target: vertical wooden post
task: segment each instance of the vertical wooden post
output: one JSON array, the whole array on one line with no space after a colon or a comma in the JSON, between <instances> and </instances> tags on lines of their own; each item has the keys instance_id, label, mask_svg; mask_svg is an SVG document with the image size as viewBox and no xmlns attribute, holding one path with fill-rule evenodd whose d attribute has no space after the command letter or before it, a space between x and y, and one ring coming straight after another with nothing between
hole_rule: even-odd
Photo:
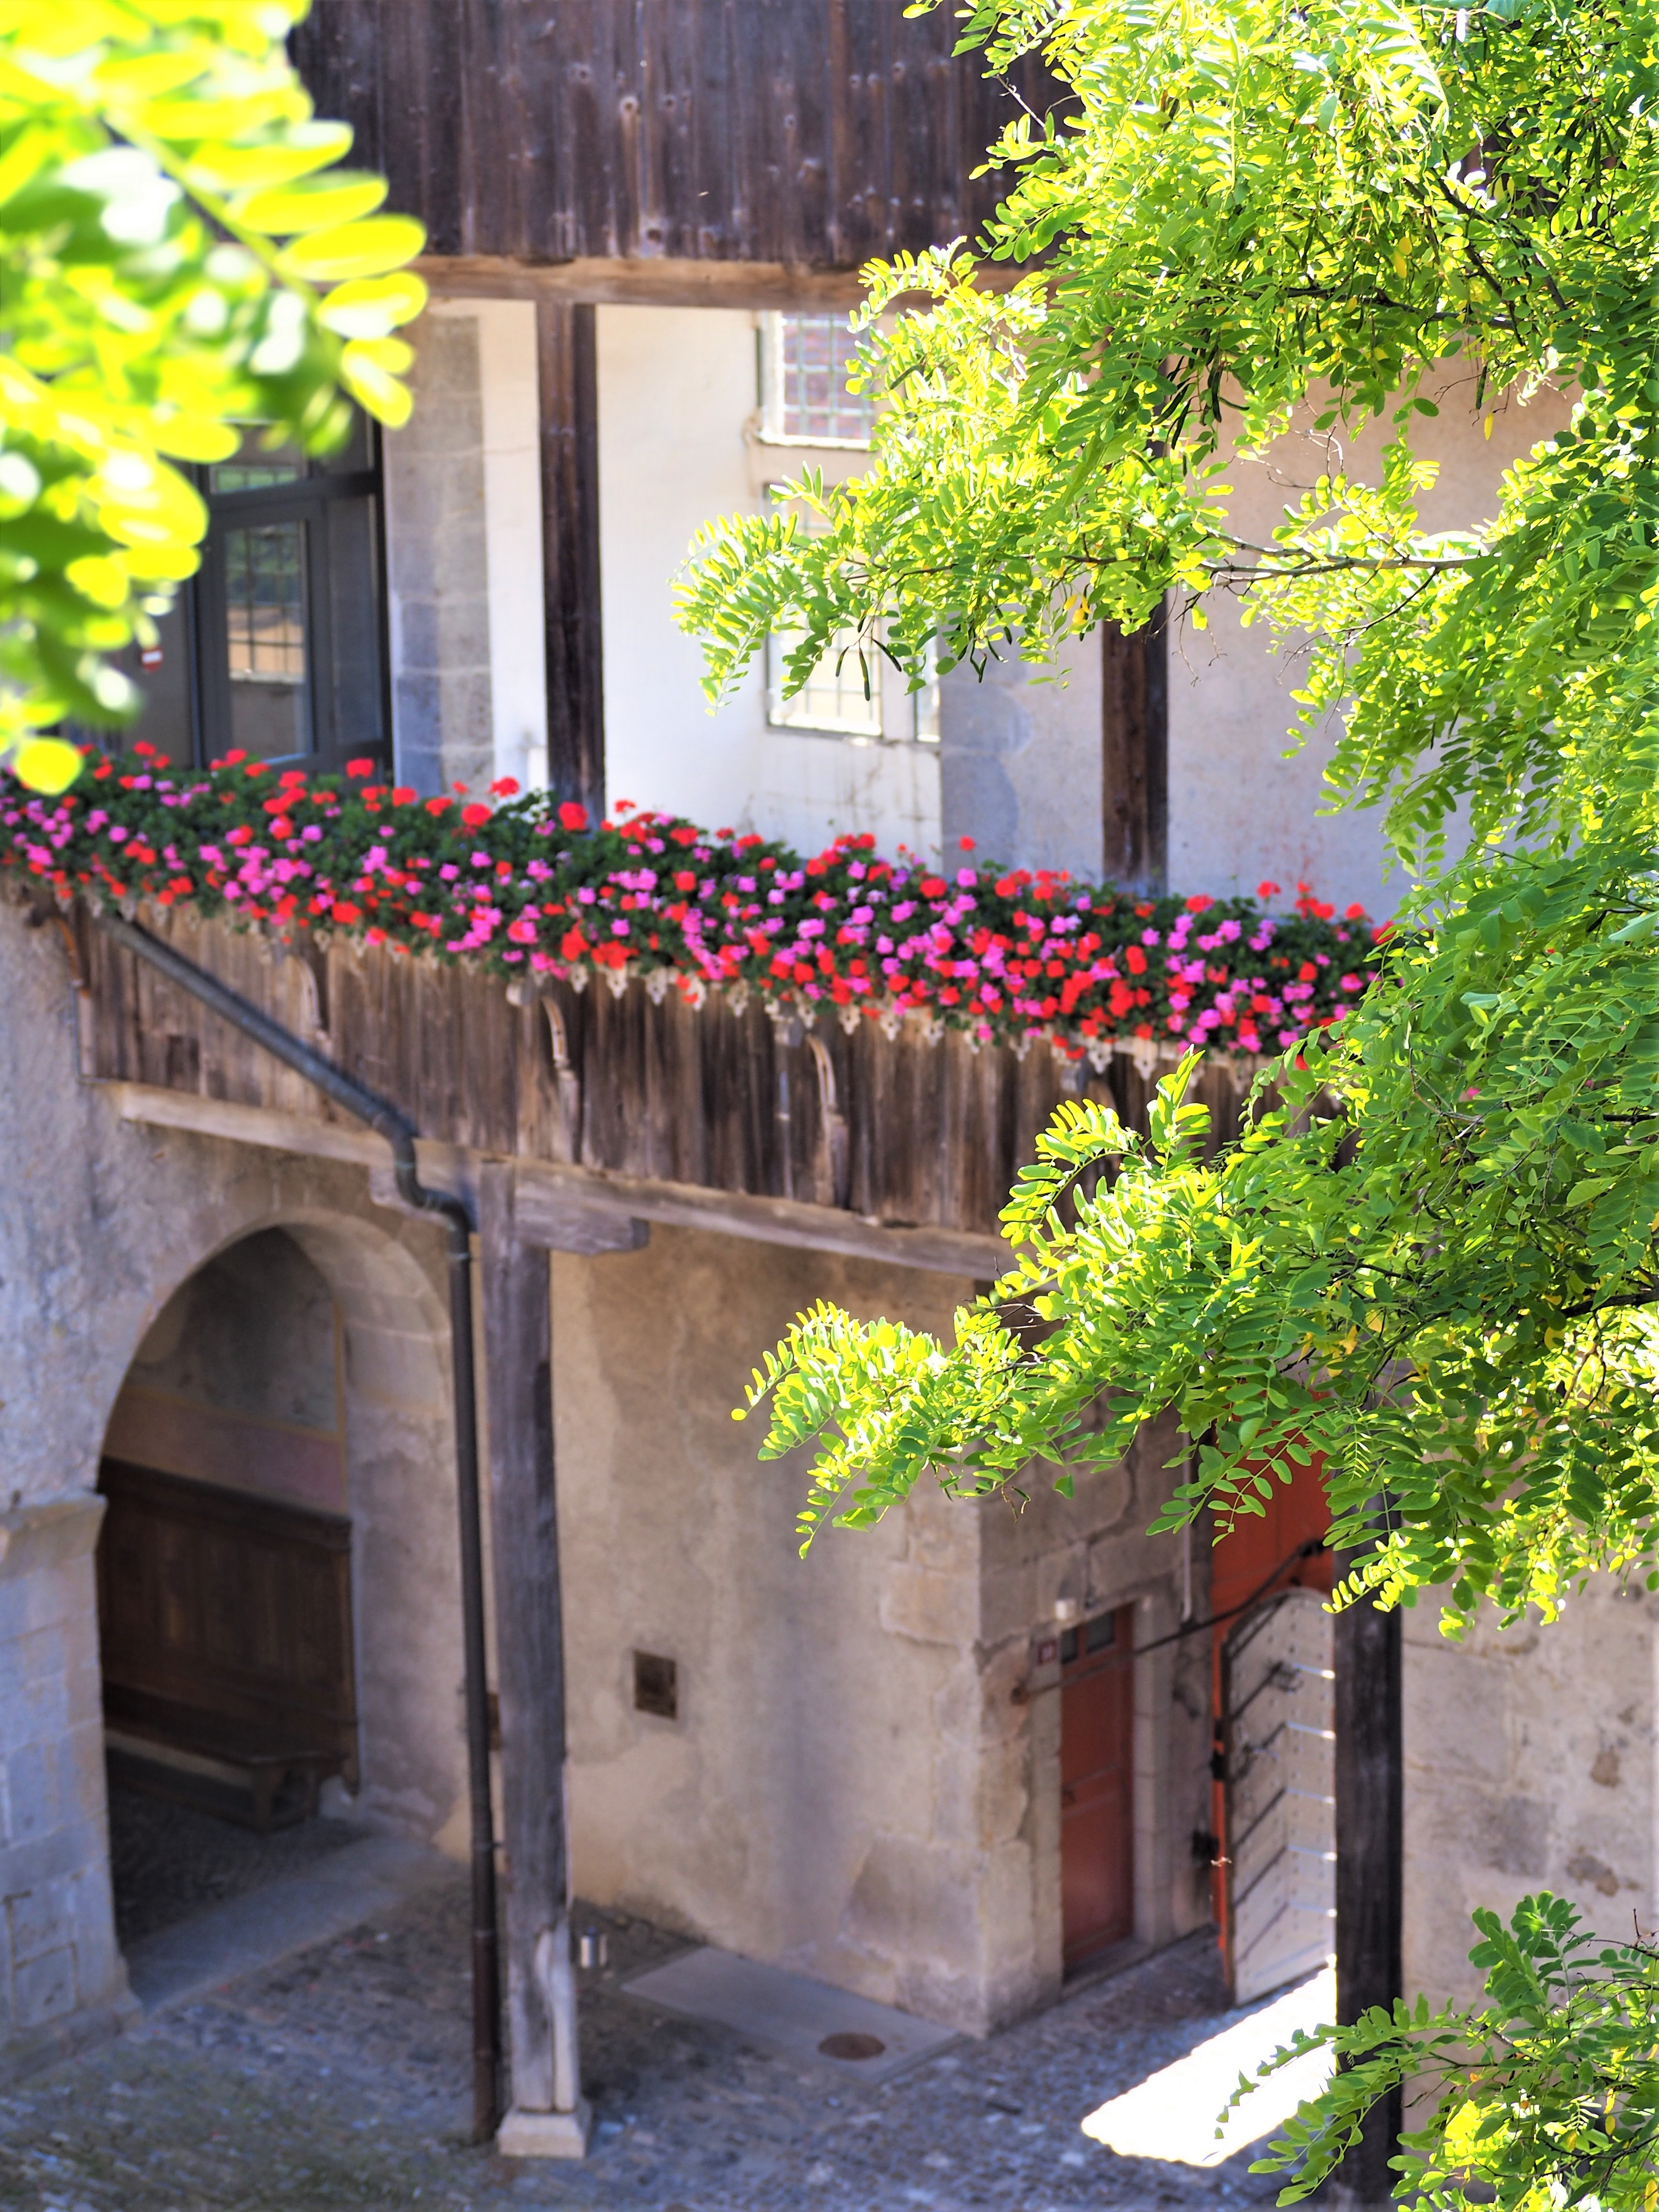
<instances>
[{"instance_id":1,"label":"vertical wooden post","mask_svg":"<svg viewBox=\"0 0 1659 2212\"><path fill-rule=\"evenodd\" d=\"M507 1978L512 2106L497 2138L503 2155L582 2157L586 2150L589 2112L580 2097L574 1990L570 1951L564 1685L551 1393L551 1321L548 1251L520 1238L515 1220L513 1167L489 1164L480 1172L479 1213L487 1390L496 1665L501 1739Z\"/></svg>"},{"instance_id":2,"label":"vertical wooden post","mask_svg":"<svg viewBox=\"0 0 1659 2212\"><path fill-rule=\"evenodd\" d=\"M1163 613L1131 636L1109 623L1103 628L1103 866L1107 878L1127 888L1156 891L1164 888L1167 869L1167 634Z\"/></svg>"},{"instance_id":3,"label":"vertical wooden post","mask_svg":"<svg viewBox=\"0 0 1659 2212\"><path fill-rule=\"evenodd\" d=\"M588 304L568 305L541 295L536 306L540 422L549 782L560 797L581 801L597 821L605 803L595 307Z\"/></svg>"},{"instance_id":4,"label":"vertical wooden post","mask_svg":"<svg viewBox=\"0 0 1659 2212\"><path fill-rule=\"evenodd\" d=\"M1335 1632L1337 2018L1349 2025L1370 2006L1391 2006L1402 1984L1403 1765L1401 1616L1364 1601L1337 1615ZM1339 2168L1334 2203L1356 2212L1389 2206L1394 2178L1389 2166L1403 2119L1397 2092L1370 2113L1362 2141ZM1338 1555L1338 1575L1350 1571L1352 1555Z\"/></svg>"}]
</instances>

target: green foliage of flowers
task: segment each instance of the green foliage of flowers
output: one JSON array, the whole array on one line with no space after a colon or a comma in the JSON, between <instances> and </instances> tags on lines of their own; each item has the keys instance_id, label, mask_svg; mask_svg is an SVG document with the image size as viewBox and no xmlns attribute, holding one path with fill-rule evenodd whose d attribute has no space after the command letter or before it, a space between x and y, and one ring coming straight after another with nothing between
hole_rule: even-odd
<instances>
[{"instance_id":1,"label":"green foliage of flowers","mask_svg":"<svg viewBox=\"0 0 1659 2212\"><path fill-rule=\"evenodd\" d=\"M992 152L1013 181L984 248L1042 268L997 293L959 250L875 268L855 373L886 401L861 481L791 487L813 531L781 513L714 525L695 549L680 599L720 697L774 627L800 633L792 677L848 630L920 679L934 635L944 667L1015 649L1035 659L1108 618L1133 630L1164 601L1198 627L1224 589L1273 638L1307 641L1299 728L1336 724L1331 803L1378 807L1395 854L1417 874L1376 978L1349 1019L1260 1079L1239 1139L1210 1158L1186 1068L1167 1081L1143 1137L1091 1103L1063 1107L1005 1215L1014 1264L944 1342L822 1308L803 1317L755 1377L750 1404L769 1403L767 1452L816 1451L803 1531L875 1519L926 1476L966 1494L1117 1458L1140 1423L1172 1410L1198 1455L1158 1525L1214 1512L1222 1533L1299 1469L1317 1468L1332 1498L1332 1544L1365 1553L1338 1600L1442 1589L1451 1633L1484 1602L1546 1614L1593 1569L1659 1577L1659 5L1636 0L983 0L964 12L993 65L1040 44L1065 88L1055 121L1018 124ZM1587 1956L1565 1907L1542 1898L1482 1929L1491 2005L1468 2020L1401 2008L1321 2036L1350 2062L1275 2154L1297 2202L1328 2172L1378 2094L1422 2069L1447 2085L1431 2123L1408 2141L1398 2193L1461 2205L1467 2179L1514 2210L1656 2202L1655 1962L1640 1946ZM1416 421L1451 398L1470 427L1549 386L1577 394L1571 423L1507 470L1494 514L1448 536L1422 529ZM1329 432L1328 465L1262 538L1234 528L1225 473L1262 465L1286 428ZM1387 441L1375 483L1348 467L1343 443L1381 416ZM932 301L883 331L873 319L915 289Z\"/></svg>"},{"instance_id":2,"label":"green foliage of flowers","mask_svg":"<svg viewBox=\"0 0 1659 2212\"><path fill-rule=\"evenodd\" d=\"M957 1312L953 1344L820 1308L801 1317L753 1380L750 1404L771 1397L767 1456L817 1443L805 1535L833 1515L863 1526L929 1474L954 1492L983 1494L1049 1461L1066 1490L1078 1467L1114 1464L1144 1422L1170 1408L1199 1449L1195 1477L1176 1486L1157 1525L1177 1526L1209 1505L1221 1533L1316 1461L1331 1498L1333 1547L1370 1551L1353 1582L1396 1598L1443 1584L1454 1629L1486 1597L1510 1617L1531 1602L1553 1616L1565 1589L1593 1568L1651 1566L1659 1500L1659 1346L1652 1317L1659 1189L1658 878L1639 848L1617 875L1604 851L1542 854L1474 885L1450 914L1391 935L1382 975L1342 1024L1257 1079L1242 1141L1206 1159L1205 1109L1185 1102L1188 1067L1166 1079L1145 1137L1092 1101L1065 1104L1003 1214L1013 1264L987 1298ZM1373 1548L1379 1494L1388 1526Z\"/></svg>"},{"instance_id":3,"label":"green foliage of flowers","mask_svg":"<svg viewBox=\"0 0 1659 2212\"><path fill-rule=\"evenodd\" d=\"M31 794L0 776L0 861L54 896L176 906L278 930L343 929L372 944L468 960L489 972L647 980L697 1000L711 986L757 991L778 1008L897 1019L915 1012L983 1042L1046 1036L1069 1056L1188 1033L1217 1051L1258 1053L1263 1030L1284 1045L1343 1019L1374 957L1372 927L1357 908L1340 918L1304 888L1292 915L1271 916L1249 900L1143 898L1055 876L965 865L947 876L912 855L879 859L870 837L847 836L809 859L778 843L619 805L617 821L592 826L582 806L499 782L495 806L376 783L369 761L316 781L233 754L207 771L177 771L142 742L125 758L88 757L73 788L57 798Z\"/></svg>"},{"instance_id":4,"label":"green foliage of flowers","mask_svg":"<svg viewBox=\"0 0 1659 2212\"><path fill-rule=\"evenodd\" d=\"M1321 1461L1340 1541L1361 1542L1364 1502L1381 1498L1384 1534L1358 1579L1395 1597L1449 1582L1453 1626L1484 1598L1553 1610L1563 1588L1593 1568L1652 1562L1659 1460L1651 1408L1659 1212L1659 878L1655 878L1659 568L1659 128L1656 8L1505 0L1468 9L1334 0L1287 13L1263 0L1078 0L1060 9L979 9L969 27L994 58L1037 35L1073 95L1060 124L1014 129L996 150L1016 179L988 243L1005 258L1050 248L1049 266L1001 296L959 258L873 272L872 308L922 274L935 304L864 340L860 368L890 395L866 479L819 495L823 532L738 520L708 536L684 589L718 687L742 660L742 621L804 629L808 649L860 623L911 667L936 627L947 659L981 658L1013 634L1030 654L1107 616L1133 624L1172 590L1198 615L1214 588L1242 590L1253 618L1314 640L1303 699L1310 719L1341 713L1334 795L1382 807L1394 848L1429 878L1406 904L1384 975L1304 1074L1263 1088L1242 1141L1206 1164L1175 1085L1151 1140L1085 1117L1057 1124L1009 1210L1018 1264L943 1345L805 1316L756 1381L773 1398L769 1451L818 1443L811 1526L842 1500L866 1520L926 1475L978 1490L1045 1457L1062 1470L1115 1456L1139 1422L1171 1408L1200 1452L1164 1523L1217 1506L1223 1528L1297 1465ZM1507 471L1496 518L1453 540L1422 533L1415 504L1431 472L1409 444L1427 370L1458 356L1473 411L1504 389L1577 382L1573 424ZM1381 481L1362 484L1334 465L1263 545L1229 536L1220 455L1260 455L1313 391L1336 429L1392 412ZM1474 842L1447 867L1447 825L1460 808ZM1103 1390L1115 1411L1103 1431L1083 1419Z\"/></svg>"},{"instance_id":5,"label":"green foliage of flowers","mask_svg":"<svg viewBox=\"0 0 1659 2212\"><path fill-rule=\"evenodd\" d=\"M1334 2050L1340 2069L1316 2103L1304 2105L1253 2172L1295 2172L1279 2203L1305 2202L1356 2141L1365 2110L1397 2087L1406 2089L1425 2124L1407 2129L1395 2159L1396 2193L1425 2207L1460 2212L1473 2200L1510 2212L1648 2212L1659 2189L1659 1954L1642 1941L1609 1945L1580 1931L1579 1917L1568 1901L1544 1893L1521 1899L1507 1926L1489 1910L1474 1915L1481 1940L1468 1955L1485 1977L1486 2003L1431 2013L1425 2000L1367 2011L1353 2026L1304 2033L1257 2070L1261 2079L1316 2047ZM1243 2076L1229 2112L1257 2085Z\"/></svg>"},{"instance_id":6,"label":"green foliage of flowers","mask_svg":"<svg viewBox=\"0 0 1659 2212\"><path fill-rule=\"evenodd\" d=\"M175 463L211 463L235 452L247 421L321 452L344 437L351 399L388 422L406 417L408 346L392 332L421 311L425 289L404 266L424 242L418 223L379 212L385 182L337 166L350 144L346 126L317 120L283 45L308 0L9 0L0 13L0 748L33 786L60 790L80 769L72 749L43 733L66 717L95 726L118 725L137 708L136 689L106 656L134 638L148 642L177 582L194 572L207 514L196 488Z\"/></svg>"}]
</instances>

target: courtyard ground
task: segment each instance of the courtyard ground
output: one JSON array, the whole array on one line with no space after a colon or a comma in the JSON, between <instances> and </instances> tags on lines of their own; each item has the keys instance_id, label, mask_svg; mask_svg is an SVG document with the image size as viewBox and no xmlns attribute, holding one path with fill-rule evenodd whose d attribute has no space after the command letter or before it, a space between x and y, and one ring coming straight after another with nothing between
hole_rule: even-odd
<instances>
[{"instance_id":1,"label":"courtyard ground","mask_svg":"<svg viewBox=\"0 0 1659 2212\"><path fill-rule=\"evenodd\" d=\"M1156 2075L1246 2015L1227 2013L1212 1939L1198 1936L981 2044L966 2041L881 2088L830 2079L751 2046L732 2032L659 2011L623 1993L618 1978L676 1952L679 1941L637 1921L588 1915L611 1932L609 1971L582 1976L583 2072L597 2120L592 2155L580 2166L508 2162L466 2142L469 2026L465 1880L450 1874L346 1933L155 2011L125 2038L25 2082L0 2100L0 2207L21 2212L340 2212L348 2208L638 2208L638 2212L1070 2212L1082 2207L1216 2206L1272 2202L1274 2182L1247 2172L1248 2152L1208 2171L1192 2164L1211 2143L1212 2113L1192 2110L1158 2157L1120 2157L1083 2134L1080 2123L1105 2101Z\"/></svg>"}]
</instances>

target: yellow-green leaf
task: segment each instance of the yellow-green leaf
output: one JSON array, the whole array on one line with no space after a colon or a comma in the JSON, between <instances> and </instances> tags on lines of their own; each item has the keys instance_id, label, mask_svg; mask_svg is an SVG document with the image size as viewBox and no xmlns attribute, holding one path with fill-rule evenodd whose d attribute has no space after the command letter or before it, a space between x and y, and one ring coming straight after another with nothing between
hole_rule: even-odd
<instances>
[{"instance_id":1,"label":"yellow-green leaf","mask_svg":"<svg viewBox=\"0 0 1659 2212\"><path fill-rule=\"evenodd\" d=\"M383 336L392 328L414 319L425 307L428 292L422 280L409 270L400 270L395 274L343 283L325 295L317 313L320 324L349 339L374 339Z\"/></svg>"},{"instance_id":2,"label":"yellow-green leaf","mask_svg":"<svg viewBox=\"0 0 1659 2212\"><path fill-rule=\"evenodd\" d=\"M250 143L213 143L198 147L190 158L186 175L212 188L248 191L283 185L327 167L348 153L353 138L349 126L340 123L316 120L296 125L279 137Z\"/></svg>"},{"instance_id":3,"label":"yellow-green leaf","mask_svg":"<svg viewBox=\"0 0 1659 2212\"><path fill-rule=\"evenodd\" d=\"M88 556L69 562L64 572L68 581L81 596L106 609L119 608L128 597L129 585L124 564L109 556Z\"/></svg>"},{"instance_id":4,"label":"yellow-green leaf","mask_svg":"<svg viewBox=\"0 0 1659 2212\"><path fill-rule=\"evenodd\" d=\"M385 179L362 173L330 171L253 192L238 201L234 210L238 219L253 229L273 234L304 234L349 225L372 213L385 199L387 188Z\"/></svg>"},{"instance_id":5,"label":"yellow-green leaf","mask_svg":"<svg viewBox=\"0 0 1659 2212\"><path fill-rule=\"evenodd\" d=\"M152 418L151 439L157 450L173 458L201 464L225 459L236 451L240 441L236 427L198 414L179 413Z\"/></svg>"},{"instance_id":6,"label":"yellow-green leaf","mask_svg":"<svg viewBox=\"0 0 1659 2212\"><path fill-rule=\"evenodd\" d=\"M13 767L20 781L29 787L53 795L65 790L79 777L83 763L80 752L74 746L58 739L39 737L21 743L14 756Z\"/></svg>"},{"instance_id":7,"label":"yellow-green leaf","mask_svg":"<svg viewBox=\"0 0 1659 2212\"><path fill-rule=\"evenodd\" d=\"M406 386L374 359L365 346L351 345L345 348L341 364L342 380L366 410L391 428L398 428L409 419L413 402Z\"/></svg>"},{"instance_id":8,"label":"yellow-green leaf","mask_svg":"<svg viewBox=\"0 0 1659 2212\"><path fill-rule=\"evenodd\" d=\"M333 283L345 278L376 276L399 267L419 253L426 241L423 226L408 216L380 216L307 235L283 251L277 263L283 274L305 280Z\"/></svg>"}]
</instances>

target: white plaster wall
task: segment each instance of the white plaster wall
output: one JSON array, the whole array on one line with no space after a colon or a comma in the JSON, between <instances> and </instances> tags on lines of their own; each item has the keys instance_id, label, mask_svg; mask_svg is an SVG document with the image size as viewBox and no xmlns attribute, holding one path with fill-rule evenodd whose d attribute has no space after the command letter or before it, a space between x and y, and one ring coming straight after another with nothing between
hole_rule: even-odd
<instances>
[{"instance_id":1,"label":"white plaster wall","mask_svg":"<svg viewBox=\"0 0 1659 2212\"><path fill-rule=\"evenodd\" d=\"M974 1695L977 1575L975 1516L924 1499L870 1533L830 1534L801 1562L793 1527L804 1483L798 1462L757 1463L757 1425L730 1419L757 1349L820 1295L939 1328L967 1286L956 1281L657 1226L644 1250L591 1260L556 1254L553 1263L555 1398L570 1735L574 1875L579 1893L969 2029L986 2025L986 1949L994 1879L971 1821L973 1759L942 1726L946 1710ZM917 1520L940 1522L954 1562L932 1607L920 1614L906 1597L906 1548ZM633 1650L672 1656L678 1666L680 1717L672 1723L632 1709Z\"/></svg>"},{"instance_id":2,"label":"white plaster wall","mask_svg":"<svg viewBox=\"0 0 1659 2212\"><path fill-rule=\"evenodd\" d=\"M599 307L597 325L606 772L609 799L683 812L702 823L783 837L811 853L842 832L874 834L879 848L936 852L941 834L938 747L908 743L856 744L833 735L769 729L765 720L764 669L756 666L730 704L711 717L701 690L701 650L674 625L670 585L696 532L719 514L763 511L765 487L817 465L829 476L857 473L859 453L761 446L752 436L757 405L757 316L739 310Z\"/></svg>"},{"instance_id":3,"label":"white plaster wall","mask_svg":"<svg viewBox=\"0 0 1659 2212\"><path fill-rule=\"evenodd\" d=\"M1635 1923L1648 1934L1659 1911L1655 1744L1656 1602L1637 1582L1628 1591L1600 1577L1548 1627L1532 1619L1504 1631L1485 1619L1462 1645L1439 1636L1437 1609L1429 1600L1404 1615L1405 1885L1404 1983L1407 1995L1424 1990L1435 2002L1468 2002L1479 1993L1480 1978L1466 1957L1477 1938L1468 1917L1478 1905L1508 1915L1522 1897L1547 1887L1577 1904L1588 1929L1611 1940L1629 1940Z\"/></svg>"},{"instance_id":4,"label":"white plaster wall","mask_svg":"<svg viewBox=\"0 0 1659 2212\"><path fill-rule=\"evenodd\" d=\"M757 1425L729 1419L757 1349L818 1297L946 1333L965 1283L658 1227L638 1254L553 1261L555 1395L570 1722L574 1881L581 1893L978 2033L1055 1996L1060 1985L1058 1698L1012 1696L1030 1672L1031 1633L1052 1622L1058 1595L1086 1595L1091 1610L1139 1600L1137 1638L1151 1641L1179 1617L1181 1543L1143 1534L1168 1482L1164 1437L1063 1500L1035 1477L1030 1506L952 1502L925 1488L872 1531L828 1531L801 1562L793 1523L805 1486L799 1462L757 1462ZM1200 1637L1137 1668L1136 1934L1162 1942L1207 1918L1207 1872L1192 1865L1190 1832L1208 1824L1207 1640ZM635 1648L673 1657L679 1667L681 1717L673 1723L632 1710L630 1656Z\"/></svg>"},{"instance_id":5,"label":"white plaster wall","mask_svg":"<svg viewBox=\"0 0 1659 2212\"><path fill-rule=\"evenodd\" d=\"M1265 877L1291 893L1299 879L1340 906L1358 900L1379 918L1393 910L1405 886L1401 875L1386 871L1379 816L1374 811L1324 814L1323 769L1333 746L1328 731L1286 759L1301 662L1291 649L1272 655L1264 628L1243 629L1238 605L1218 593L1208 599L1209 629L1179 626L1170 635L1169 703L1169 883L1173 889L1224 896L1252 891ZM1467 526L1494 514L1503 468L1565 422L1570 404L1558 394L1543 393L1524 408L1513 398L1498 410L1490 441L1474 418L1472 380L1449 375L1433 388L1442 411L1436 419L1418 418L1416 450L1440 464L1439 481L1421 503L1422 525L1431 531ZM1318 408L1310 404L1265 462L1233 466L1231 525L1242 538L1264 543L1283 513L1327 469L1332 449L1310 427ZM1374 423L1345 455L1349 472L1376 482L1385 432Z\"/></svg>"},{"instance_id":6,"label":"white plaster wall","mask_svg":"<svg viewBox=\"0 0 1659 2212\"><path fill-rule=\"evenodd\" d=\"M975 1509L921 1493L871 1532L830 1532L800 1561L793 1525L805 1480L798 1461L758 1464L757 1427L729 1419L756 1350L818 1296L942 1329L968 1286L954 1280L659 1228L644 1251L610 1259L554 1258L556 1398L571 1725L574 1870L580 1893L976 2033L1034 1999L1025 1789L1006 1774L1011 1678L988 1689L981 1633L981 1517ZM629 1656L635 1647L673 1656L680 1669L681 1718L674 1724L633 1711Z\"/></svg>"},{"instance_id":7,"label":"white plaster wall","mask_svg":"<svg viewBox=\"0 0 1659 2212\"><path fill-rule=\"evenodd\" d=\"M440 302L434 312L472 315L477 328L489 610L491 722L495 777L513 777L527 787L546 784L547 700L538 357L534 304L527 300Z\"/></svg>"},{"instance_id":8,"label":"white plaster wall","mask_svg":"<svg viewBox=\"0 0 1659 2212\"><path fill-rule=\"evenodd\" d=\"M980 679L968 668L955 670L941 683L940 715L943 833L946 854L956 851L960 836L973 836L983 857L1010 865L1064 870L1085 880L1099 880L1103 870L1103 647L1097 635L1069 644L1049 672L1012 659L991 664Z\"/></svg>"}]
</instances>

